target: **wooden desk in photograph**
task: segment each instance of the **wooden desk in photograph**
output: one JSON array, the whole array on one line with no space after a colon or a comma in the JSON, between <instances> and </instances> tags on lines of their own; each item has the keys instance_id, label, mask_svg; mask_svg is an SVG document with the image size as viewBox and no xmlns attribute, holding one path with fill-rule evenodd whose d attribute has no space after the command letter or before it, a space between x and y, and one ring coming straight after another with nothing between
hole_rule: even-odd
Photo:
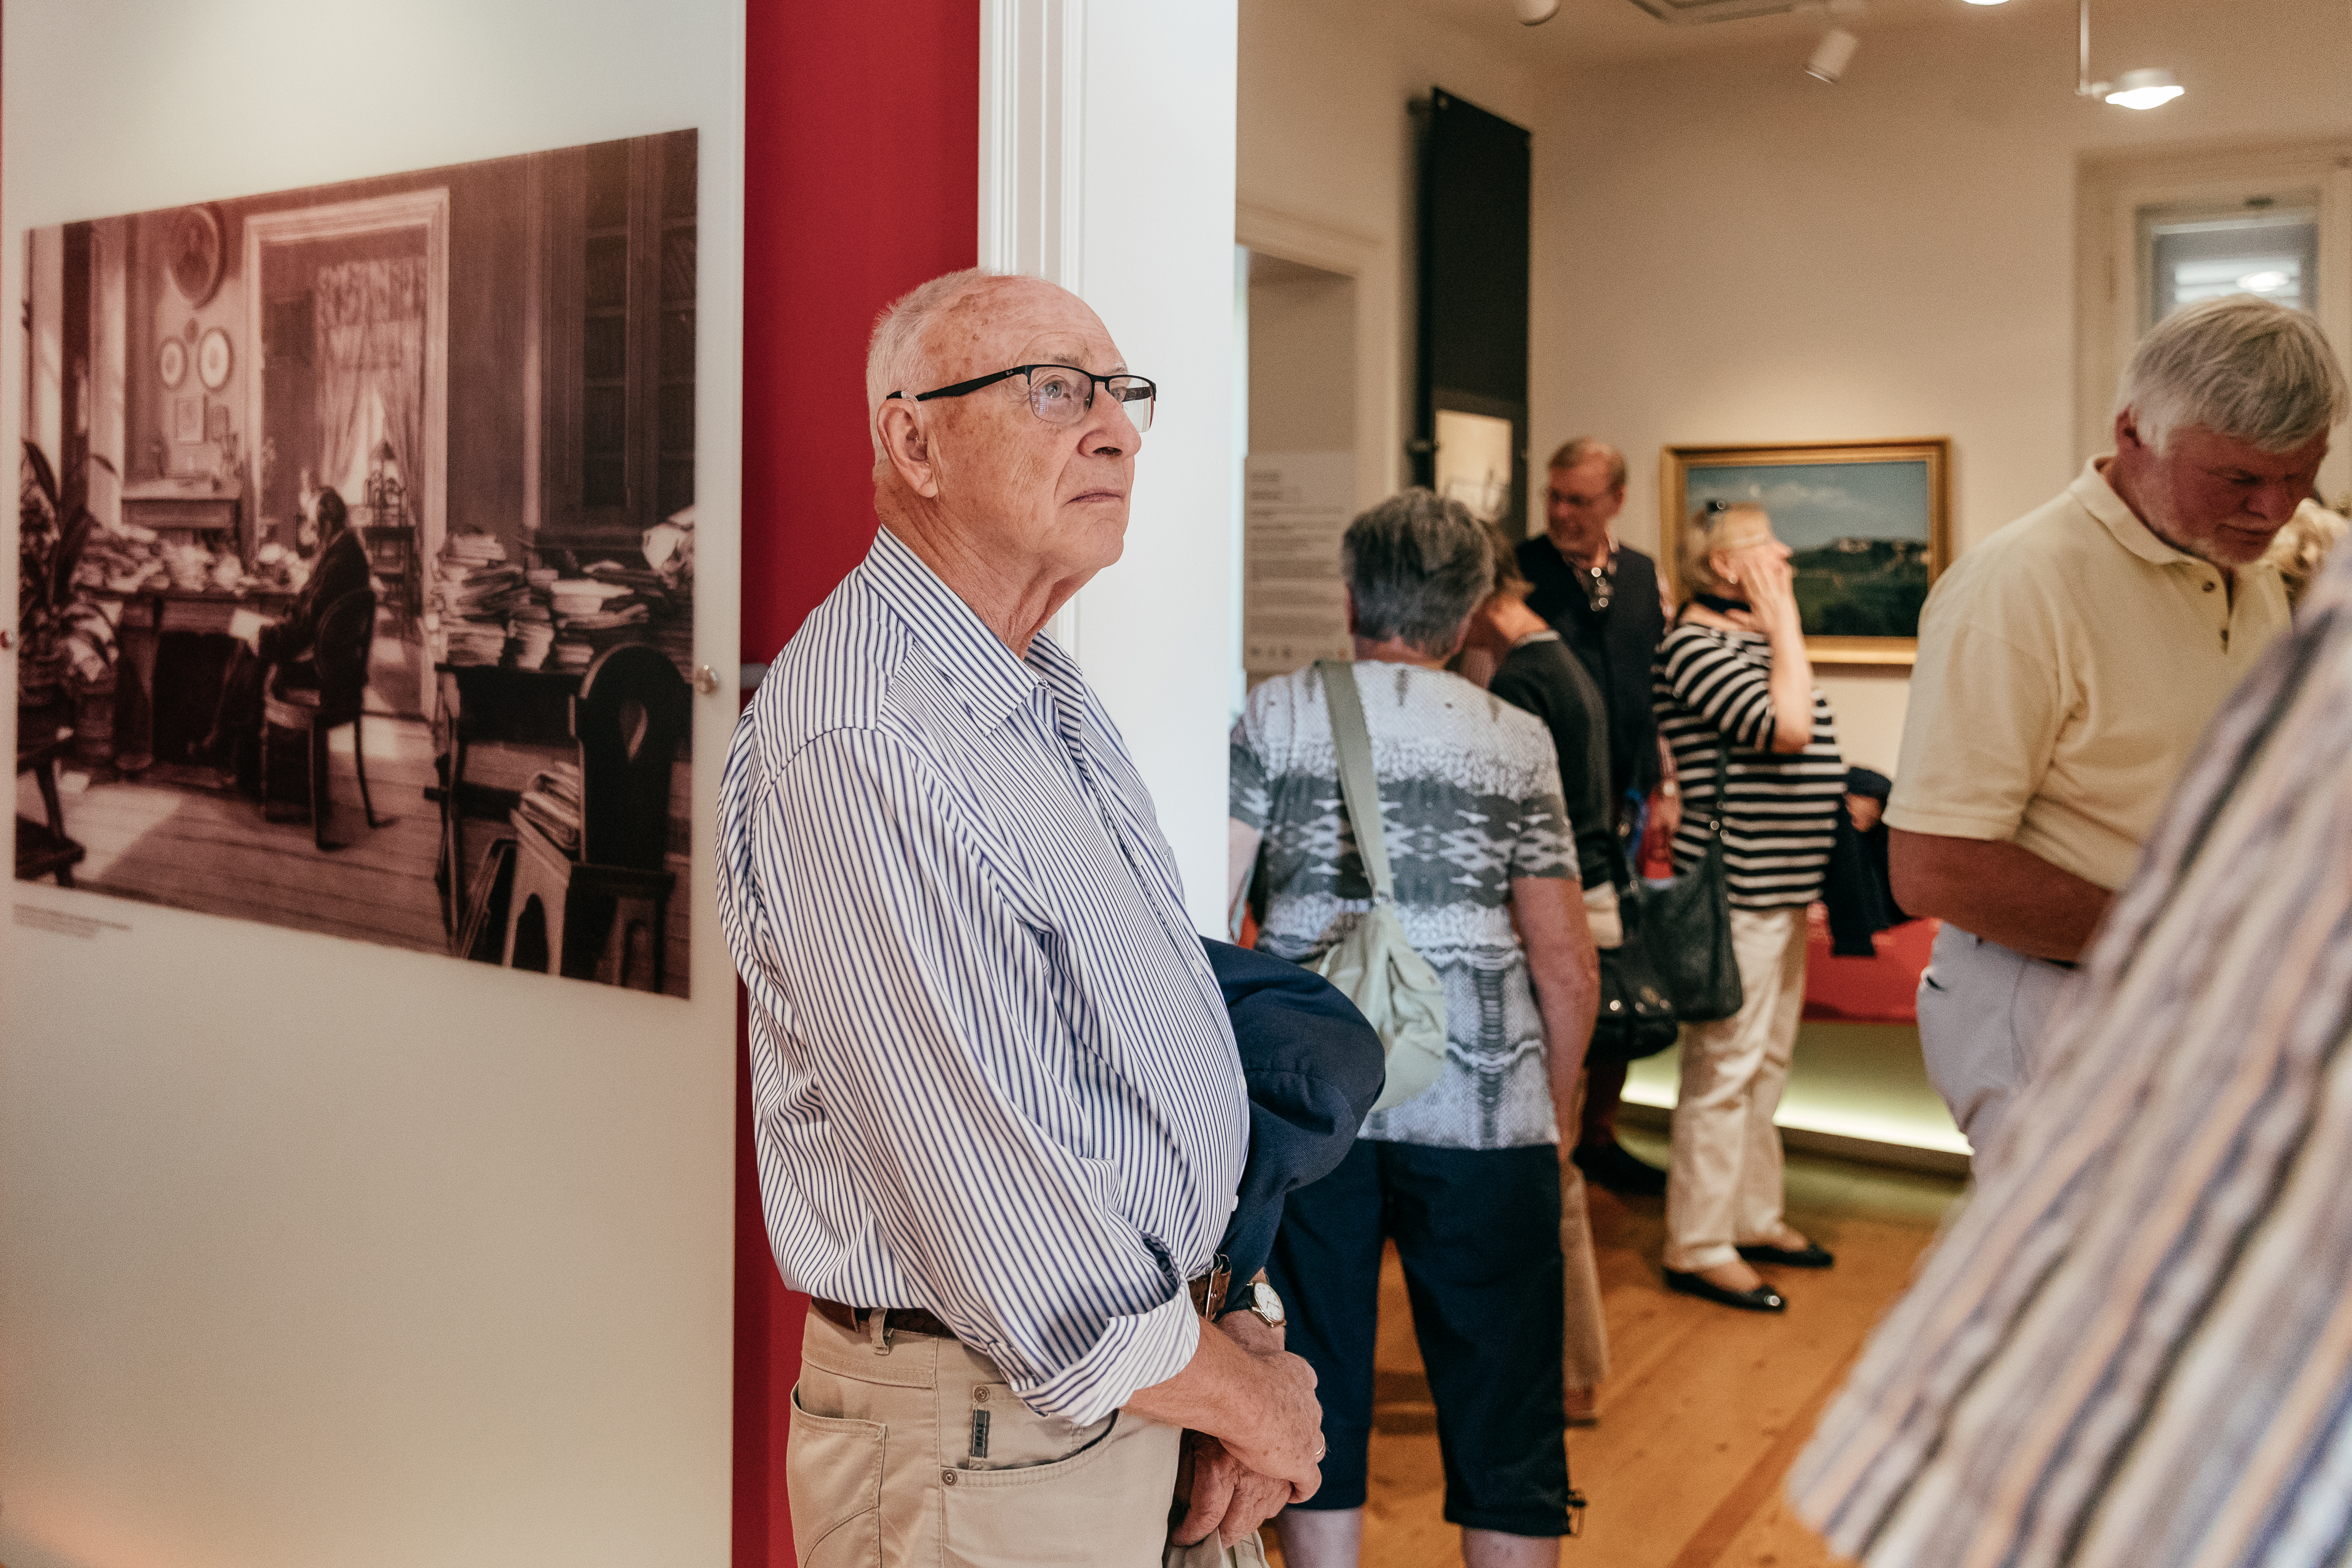
<instances>
[{"instance_id":1,"label":"wooden desk in photograph","mask_svg":"<svg viewBox=\"0 0 2352 1568\"><path fill-rule=\"evenodd\" d=\"M152 529L168 544L200 543L217 553L233 552L250 567L255 548L239 488L214 489L208 481L156 480L125 485L121 495L122 520L127 524Z\"/></svg>"},{"instance_id":2,"label":"wooden desk in photograph","mask_svg":"<svg viewBox=\"0 0 2352 1568\"><path fill-rule=\"evenodd\" d=\"M298 597L293 590L249 590L243 592L172 588L121 593L100 591L91 597L119 601L123 608L117 627L119 658L115 724L116 768L126 774L141 772L155 759L157 731L155 703L158 662L165 634L184 633L227 641L233 615L241 609L272 619L282 617ZM173 715L181 730L195 721L208 727L215 715L210 710L199 715Z\"/></svg>"},{"instance_id":3,"label":"wooden desk in photograph","mask_svg":"<svg viewBox=\"0 0 2352 1568\"><path fill-rule=\"evenodd\" d=\"M436 784L424 792L440 807L440 836L435 874L449 949L456 956L658 990L676 990L685 976L686 906L669 892L685 863L689 766L686 738L689 686L677 651L626 642L603 651L588 669L523 669L509 665L437 664L434 729ZM602 750L582 727L583 686L608 664L589 706L598 736L611 730L610 700L616 681L632 702L645 744L656 746L617 819L609 812L617 779L599 783ZM557 844L530 823L521 803L533 774L565 766L584 773L581 841ZM569 888L545 942L508 920L509 894L520 909L527 883L547 902L544 883ZM627 923L649 940L598 959L587 939L618 903L632 912ZM584 841L622 823L633 846L618 866L590 862L616 857ZM478 756L491 756L494 783L477 776ZM568 906L579 899L589 913L574 923Z\"/></svg>"}]
</instances>

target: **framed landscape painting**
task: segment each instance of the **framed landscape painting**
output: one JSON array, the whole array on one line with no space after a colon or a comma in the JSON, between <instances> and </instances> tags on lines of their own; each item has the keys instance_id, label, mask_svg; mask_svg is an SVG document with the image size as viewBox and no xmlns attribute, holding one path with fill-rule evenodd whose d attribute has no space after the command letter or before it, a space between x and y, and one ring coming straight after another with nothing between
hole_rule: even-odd
<instances>
[{"instance_id":1,"label":"framed landscape painting","mask_svg":"<svg viewBox=\"0 0 2352 1568\"><path fill-rule=\"evenodd\" d=\"M1684 558L1689 518L1711 501L1762 506L1778 538L1791 548L1795 586L1810 654L1816 664L1906 664L1915 660L1919 613L1932 583L1949 560L1948 486L1949 440L1942 437L1897 441L1667 447L1662 459L1662 565L1677 602L1689 591Z\"/></svg>"}]
</instances>

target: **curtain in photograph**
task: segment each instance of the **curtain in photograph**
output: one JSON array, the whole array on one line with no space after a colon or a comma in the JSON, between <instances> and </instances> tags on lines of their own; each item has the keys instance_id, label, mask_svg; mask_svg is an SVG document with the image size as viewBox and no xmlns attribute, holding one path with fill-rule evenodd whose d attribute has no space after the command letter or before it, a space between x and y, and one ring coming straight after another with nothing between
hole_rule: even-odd
<instances>
[{"instance_id":1,"label":"curtain in photograph","mask_svg":"<svg viewBox=\"0 0 2352 1568\"><path fill-rule=\"evenodd\" d=\"M412 486L419 479L425 323L425 266L421 256L347 262L320 268L315 282L314 337L321 485L334 486L351 506L359 504L370 451L379 435L390 441L404 480Z\"/></svg>"}]
</instances>

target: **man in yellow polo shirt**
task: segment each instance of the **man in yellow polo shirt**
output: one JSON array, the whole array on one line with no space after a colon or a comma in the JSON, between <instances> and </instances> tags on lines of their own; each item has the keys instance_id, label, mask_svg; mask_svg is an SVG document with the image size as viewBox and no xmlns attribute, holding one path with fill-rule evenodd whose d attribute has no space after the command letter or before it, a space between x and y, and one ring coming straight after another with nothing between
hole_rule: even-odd
<instances>
[{"instance_id":1,"label":"man in yellow polo shirt","mask_svg":"<svg viewBox=\"0 0 2352 1568\"><path fill-rule=\"evenodd\" d=\"M1972 549L1938 581L1925 608L1896 780L1886 811L1894 891L1905 909L1945 921L1919 990L1918 1015L1928 1074L1980 1158L1992 1153L2013 1099L2032 1078L2042 1021L2209 720L2288 622L2287 599L2264 550L2311 490L2347 400L2344 373L2311 317L2246 295L2193 304L2159 323L2138 346L2122 383L2112 455L2093 461L2062 495Z\"/></svg>"}]
</instances>

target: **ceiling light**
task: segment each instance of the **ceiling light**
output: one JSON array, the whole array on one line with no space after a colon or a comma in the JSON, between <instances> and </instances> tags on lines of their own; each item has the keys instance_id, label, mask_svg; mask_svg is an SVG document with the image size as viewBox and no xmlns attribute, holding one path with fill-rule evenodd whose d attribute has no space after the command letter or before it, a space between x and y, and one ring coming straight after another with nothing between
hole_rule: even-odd
<instances>
[{"instance_id":1,"label":"ceiling light","mask_svg":"<svg viewBox=\"0 0 2352 1568\"><path fill-rule=\"evenodd\" d=\"M1860 40L1855 35L1842 28L1832 28L1822 37L1804 68L1806 74L1822 82L1833 84L1838 81L1858 47Z\"/></svg>"},{"instance_id":2,"label":"ceiling light","mask_svg":"<svg viewBox=\"0 0 2352 1568\"><path fill-rule=\"evenodd\" d=\"M1560 0L1513 0L1517 20L1524 26L1534 26L1549 20L1559 10Z\"/></svg>"},{"instance_id":3,"label":"ceiling light","mask_svg":"<svg viewBox=\"0 0 2352 1568\"><path fill-rule=\"evenodd\" d=\"M2006 0L1965 0L1968 4L1979 5L1993 5L2006 3Z\"/></svg>"},{"instance_id":4,"label":"ceiling light","mask_svg":"<svg viewBox=\"0 0 2352 1568\"><path fill-rule=\"evenodd\" d=\"M2089 78L2090 39L2089 0L2078 0L2078 97L2096 97L2112 105L2140 110L2152 110L2180 97L2185 90L2168 68L2152 68L2126 71L2112 82L2094 82Z\"/></svg>"},{"instance_id":5,"label":"ceiling light","mask_svg":"<svg viewBox=\"0 0 2352 1568\"><path fill-rule=\"evenodd\" d=\"M2273 291L2285 287L2294 280L2284 272L2273 269L2253 272L2235 279L2237 287L2246 291L2259 293Z\"/></svg>"},{"instance_id":6,"label":"ceiling light","mask_svg":"<svg viewBox=\"0 0 2352 1568\"><path fill-rule=\"evenodd\" d=\"M2157 108L2182 95L2185 90L2169 69L2142 68L2125 72L2102 95L2108 104L2143 110Z\"/></svg>"}]
</instances>

